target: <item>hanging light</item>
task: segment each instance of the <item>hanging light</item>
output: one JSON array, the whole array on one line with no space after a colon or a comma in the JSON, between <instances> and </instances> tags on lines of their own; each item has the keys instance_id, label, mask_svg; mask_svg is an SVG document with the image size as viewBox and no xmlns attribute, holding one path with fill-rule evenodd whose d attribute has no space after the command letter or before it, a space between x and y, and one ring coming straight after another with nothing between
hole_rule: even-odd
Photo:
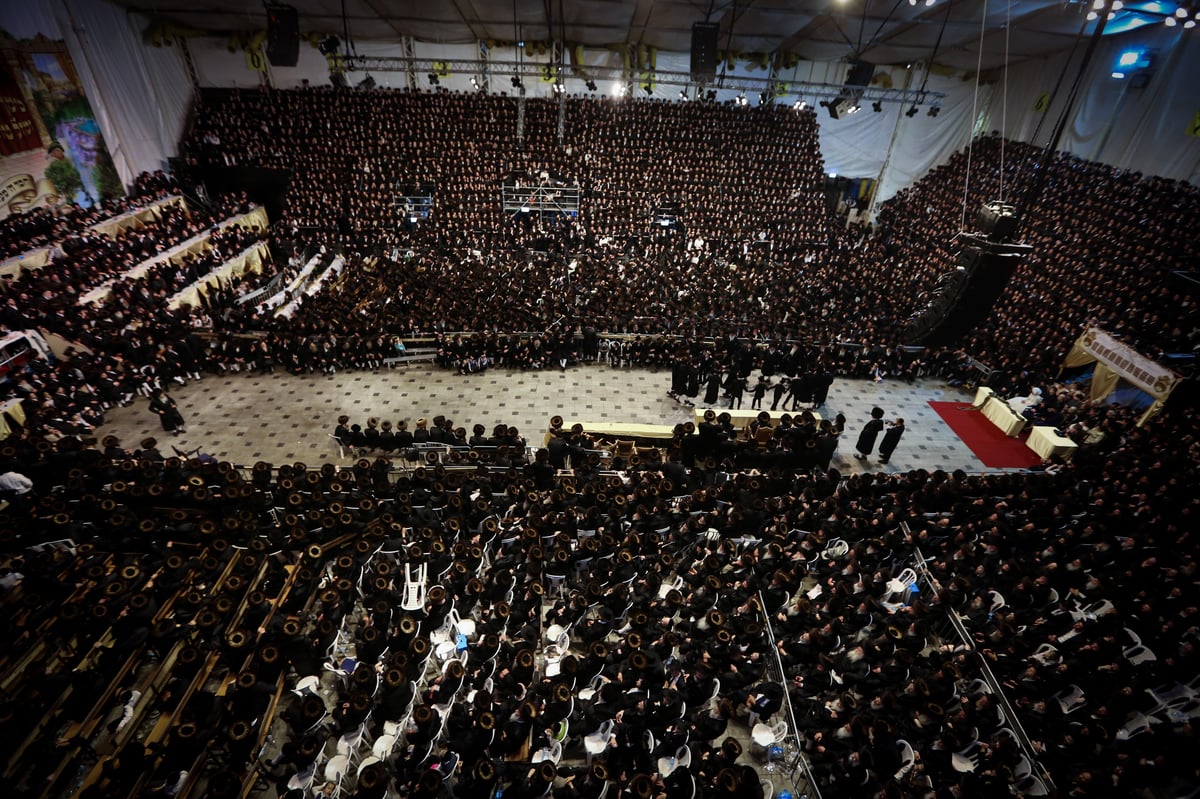
<instances>
[{"instance_id":1,"label":"hanging light","mask_svg":"<svg viewBox=\"0 0 1200 799\"><path fill-rule=\"evenodd\" d=\"M914 117L918 112L918 106L912 105L905 113L905 115L910 118Z\"/></svg>"},{"instance_id":2,"label":"hanging light","mask_svg":"<svg viewBox=\"0 0 1200 799\"><path fill-rule=\"evenodd\" d=\"M1190 29L1196 27L1197 23L1195 19L1190 19L1185 21L1183 25L1184 29Z\"/></svg>"},{"instance_id":3,"label":"hanging light","mask_svg":"<svg viewBox=\"0 0 1200 799\"><path fill-rule=\"evenodd\" d=\"M1120 0L1114 0L1111 7L1113 11L1119 11L1124 7L1124 3Z\"/></svg>"},{"instance_id":4,"label":"hanging light","mask_svg":"<svg viewBox=\"0 0 1200 799\"><path fill-rule=\"evenodd\" d=\"M1180 19L1184 19L1188 16L1188 12L1186 8L1181 7L1176 9L1175 16Z\"/></svg>"},{"instance_id":5,"label":"hanging light","mask_svg":"<svg viewBox=\"0 0 1200 799\"><path fill-rule=\"evenodd\" d=\"M1098 19L1098 14L1094 11L1090 11L1086 17L1087 21L1093 21Z\"/></svg>"},{"instance_id":6,"label":"hanging light","mask_svg":"<svg viewBox=\"0 0 1200 799\"><path fill-rule=\"evenodd\" d=\"M1166 26L1171 27L1175 27L1178 23L1175 17L1166 17L1165 22Z\"/></svg>"}]
</instances>

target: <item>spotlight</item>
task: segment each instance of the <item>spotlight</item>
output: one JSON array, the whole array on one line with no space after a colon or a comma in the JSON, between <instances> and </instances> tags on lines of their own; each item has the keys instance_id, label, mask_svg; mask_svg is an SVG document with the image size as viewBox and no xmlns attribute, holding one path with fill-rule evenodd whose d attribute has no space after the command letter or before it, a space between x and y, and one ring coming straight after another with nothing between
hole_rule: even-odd
<instances>
[{"instance_id":1,"label":"spotlight","mask_svg":"<svg viewBox=\"0 0 1200 799\"><path fill-rule=\"evenodd\" d=\"M765 91L759 94L759 104L763 105L767 104L770 94Z\"/></svg>"},{"instance_id":2,"label":"spotlight","mask_svg":"<svg viewBox=\"0 0 1200 799\"><path fill-rule=\"evenodd\" d=\"M617 84L614 90L614 96L619 97L623 97L626 93L626 86L623 84Z\"/></svg>"},{"instance_id":3,"label":"spotlight","mask_svg":"<svg viewBox=\"0 0 1200 799\"><path fill-rule=\"evenodd\" d=\"M929 117L937 117L940 111L940 107L935 105L930 107L929 111L927 112Z\"/></svg>"},{"instance_id":4,"label":"spotlight","mask_svg":"<svg viewBox=\"0 0 1200 799\"><path fill-rule=\"evenodd\" d=\"M1174 27L1177 25L1177 21L1175 17L1166 17L1165 22L1166 26L1170 27Z\"/></svg>"},{"instance_id":5,"label":"spotlight","mask_svg":"<svg viewBox=\"0 0 1200 799\"><path fill-rule=\"evenodd\" d=\"M736 105L745 106L747 103L746 97L744 93L739 93L735 100Z\"/></svg>"},{"instance_id":6,"label":"spotlight","mask_svg":"<svg viewBox=\"0 0 1200 799\"><path fill-rule=\"evenodd\" d=\"M564 87L560 82L556 81L553 85L553 92L556 94L560 94L564 91Z\"/></svg>"},{"instance_id":7,"label":"spotlight","mask_svg":"<svg viewBox=\"0 0 1200 799\"><path fill-rule=\"evenodd\" d=\"M910 118L914 117L918 112L918 108L916 105L912 105L905 113L905 115Z\"/></svg>"},{"instance_id":8,"label":"spotlight","mask_svg":"<svg viewBox=\"0 0 1200 799\"><path fill-rule=\"evenodd\" d=\"M335 36L329 36L318 44L318 51L324 56L336 54L340 46L340 40Z\"/></svg>"},{"instance_id":9,"label":"spotlight","mask_svg":"<svg viewBox=\"0 0 1200 799\"><path fill-rule=\"evenodd\" d=\"M1112 4L1112 9L1115 11L1119 11L1124 7L1124 3L1120 0L1114 0Z\"/></svg>"},{"instance_id":10,"label":"spotlight","mask_svg":"<svg viewBox=\"0 0 1200 799\"><path fill-rule=\"evenodd\" d=\"M807 103L803 100L797 100L793 105L793 109L800 111L804 111L807 107Z\"/></svg>"},{"instance_id":11,"label":"spotlight","mask_svg":"<svg viewBox=\"0 0 1200 799\"><path fill-rule=\"evenodd\" d=\"M648 94L653 94L654 89L653 84L647 83L643 85L644 91Z\"/></svg>"},{"instance_id":12,"label":"spotlight","mask_svg":"<svg viewBox=\"0 0 1200 799\"><path fill-rule=\"evenodd\" d=\"M688 93L687 93L686 89L680 91L680 98L685 101L689 99Z\"/></svg>"},{"instance_id":13,"label":"spotlight","mask_svg":"<svg viewBox=\"0 0 1200 799\"><path fill-rule=\"evenodd\" d=\"M439 85L439 79L436 73L432 73L427 74L431 85L435 86Z\"/></svg>"},{"instance_id":14,"label":"spotlight","mask_svg":"<svg viewBox=\"0 0 1200 799\"><path fill-rule=\"evenodd\" d=\"M1188 15L1187 9L1181 7L1176 9L1175 14L1176 18L1182 19L1186 18Z\"/></svg>"},{"instance_id":15,"label":"spotlight","mask_svg":"<svg viewBox=\"0 0 1200 799\"><path fill-rule=\"evenodd\" d=\"M861 106L856 103L847 109L847 113L852 114L858 113L861 109Z\"/></svg>"},{"instance_id":16,"label":"spotlight","mask_svg":"<svg viewBox=\"0 0 1200 799\"><path fill-rule=\"evenodd\" d=\"M707 91L705 96L707 101L714 102L717 98L717 91L711 89Z\"/></svg>"},{"instance_id":17,"label":"spotlight","mask_svg":"<svg viewBox=\"0 0 1200 799\"><path fill-rule=\"evenodd\" d=\"M517 76L513 76L510 81L513 88L521 88L522 84L521 80Z\"/></svg>"},{"instance_id":18,"label":"spotlight","mask_svg":"<svg viewBox=\"0 0 1200 799\"><path fill-rule=\"evenodd\" d=\"M878 113L882 112L882 105L881 101L877 100L872 103L873 112Z\"/></svg>"},{"instance_id":19,"label":"spotlight","mask_svg":"<svg viewBox=\"0 0 1200 799\"><path fill-rule=\"evenodd\" d=\"M596 91L597 87L596 83L592 80L587 80L585 86L590 91Z\"/></svg>"},{"instance_id":20,"label":"spotlight","mask_svg":"<svg viewBox=\"0 0 1200 799\"><path fill-rule=\"evenodd\" d=\"M1098 14L1094 11L1089 11L1086 17L1086 21L1093 21L1098 19Z\"/></svg>"},{"instance_id":21,"label":"spotlight","mask_svg":"<svg viewBox=\"0 0 1200 799\"><path fill-rule=\"evenodd\" d=\"M1197 26L1197 22L1193 19L1189 19L1184 22L1183 27L1186 29L1191 29Z\"/></svg>"},{"instance_id":22,"label":"spotlight","mask_svg":"<svg viewBox=\"0 0 1200 799\"><path fill-rule=\"evenodd\" d=\"M474 76L470 77L470 82L473 88L478 89L479 87L478 79Z\"/></svg>"}]
</instances>

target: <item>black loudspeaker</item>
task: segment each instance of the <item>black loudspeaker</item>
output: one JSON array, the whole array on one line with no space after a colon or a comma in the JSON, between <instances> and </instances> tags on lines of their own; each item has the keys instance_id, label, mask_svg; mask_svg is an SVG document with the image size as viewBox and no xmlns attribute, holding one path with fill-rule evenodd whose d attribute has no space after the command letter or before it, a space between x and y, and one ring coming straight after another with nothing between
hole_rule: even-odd
<instances>
[{"instance_id":1,"label":"black loudspeaker","mask_svg":"<svg viewBox=\"0 0 1200 799\"><path fill-rule=\"evenodd\" d=\"M299 38L298 15L294 7L282 5L269 5L267 9L268 18L267 57L273 67L294 67L297 63L299 51Z\"/></svg>"},{"instance_id":2,"label":"black loudspeaker","mask_svg":"<svg viewBox=\"0 0 1200 799\"><path fill-rule=\"evenodd\" d=\"M849 86L865 86L869 84L873 76L875 67L873 64L859 60L851 63L845 83Z\"/></svg>"},{"instance_id":3,"label":"black loudspeaker","mask_svg":"<svg viewBox=\"0 0 1200 799\"><path fill-rule=\"evenodd\" d=\"M696 81L711 82L716 76L718 31L719 27L717 23L694 23L692 29L690 71L692 79Z\"/></svg>"}]
</instances>

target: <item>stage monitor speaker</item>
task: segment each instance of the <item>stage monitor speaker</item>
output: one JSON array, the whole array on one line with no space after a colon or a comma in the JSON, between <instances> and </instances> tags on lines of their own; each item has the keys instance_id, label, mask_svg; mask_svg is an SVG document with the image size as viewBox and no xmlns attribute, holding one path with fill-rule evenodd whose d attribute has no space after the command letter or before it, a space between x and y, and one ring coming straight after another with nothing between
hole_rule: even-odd
<instances>
[{"instance_id":1,"label":"stage monitor speaker","mask_svg":"<svg viewBox=\"0 0 1200 799\"><path fill-rule=\"evenodd\" d=\"M875 65L861 60L856 60L850 64L845 84L849 86L865 86L870 83L874 73Z\"/></svg>"},{"instance_id":2,"label":"stage monitor speaker","mask_svg":"<svg viewBox=\"0 0 1200 799\"><path fill-rule=\"evenodd\" d=\"M299 38L298 13L294 7L283 5L267 5L268 20L267 57L272 66L281 67L293 67L297 65L299 50Z\"/></svg>"},{"instance_id":3,"label":"stage monitor speaker","mask_svg":"<svg viewBox=\"0 0 1200 799\"><path fill-rule=\"evenodd\" d=\"M704 82L710 82L716 78L718 33L719 27L717 23L694 23L692 29L690 71L692 80Z\"/></svg>"}]
</instances>

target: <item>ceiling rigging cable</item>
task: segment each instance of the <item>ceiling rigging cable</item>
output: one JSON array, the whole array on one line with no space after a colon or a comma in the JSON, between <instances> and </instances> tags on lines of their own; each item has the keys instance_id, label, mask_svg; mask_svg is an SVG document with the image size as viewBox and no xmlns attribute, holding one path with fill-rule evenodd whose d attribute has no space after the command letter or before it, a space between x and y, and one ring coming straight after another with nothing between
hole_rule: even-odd
<instances>
[{"instance_id":1,"label":"ceiling rigging cable","mask_svg":"<svg viewBox=\"0 0 1200 799\"><path fill-rule=\"evenodd\" d=\"M1001 110L1000 162L999 179L999 200L1002 204L1004 200L1005 172L1005 145L1007 133L1007 106L1008 76L1010 60L1010 40L1012 0L1008 0L1005 21L1005 38L1004 67L1002 83Z\"/></svg>"},{"instance_id":2,"label":"ceiling rigging cable","mask_svg":"<svg viewBox=\"0 0 1200 799\"><path fill-rule=\"evenodd\" d=\"M969 188L972 162L973 148L978 116L978 100L982 59L987 20L988 6L987 0L984 0L977 55L977 63L972 105L972 114L970 120L970 137L967 148L967 155L966 172L964 180L962 215L960 226L960 232L965 231L966 227Z\"/></svg>"}]
</instances>

